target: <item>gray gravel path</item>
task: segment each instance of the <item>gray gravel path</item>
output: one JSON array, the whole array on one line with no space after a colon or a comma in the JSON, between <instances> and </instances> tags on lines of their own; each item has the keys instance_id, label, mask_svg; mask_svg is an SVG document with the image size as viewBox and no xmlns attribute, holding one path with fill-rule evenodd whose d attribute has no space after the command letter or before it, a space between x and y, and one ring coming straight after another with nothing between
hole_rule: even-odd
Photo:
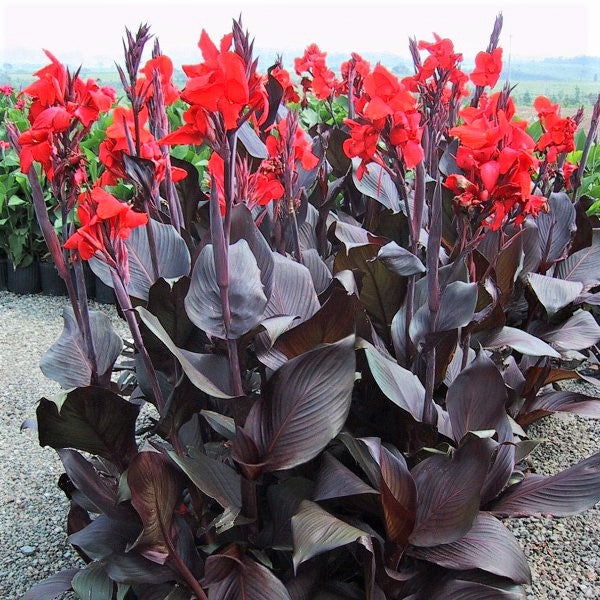
<instances>
[{"instance_id":1,"label":"gray gravel path","mask_svg":"<svg viewBox=\"0 0 600 600\"><path fill-rule=\"evenodd\" d=\"M58 385L45 379L37 367L40 357L59 335L62 328L60 316L65 299L39 296L16 296L7 292L0 292L0 537L2 548L0 559L0 600L16 600L34 583L59 570L78 565L78 558L67 544L64 524L67 504L63 493L55 486L61 467L55 451L38 447L35 432L18 432L24 419L34 416L37 402L41 396L58 392ZM521 542L532 567L534 583L527 597L537 600L574 600L600 598L600 508L581 516L562 519L523 519L510 521L508 525ZM532 455L532 462L539 473L553 474L598 450L600 422L573 416L554 416L530 427L530 436L548 441ZM114 308L97 305L101 309L118 321Z\"/></svg>"}]
</instances>

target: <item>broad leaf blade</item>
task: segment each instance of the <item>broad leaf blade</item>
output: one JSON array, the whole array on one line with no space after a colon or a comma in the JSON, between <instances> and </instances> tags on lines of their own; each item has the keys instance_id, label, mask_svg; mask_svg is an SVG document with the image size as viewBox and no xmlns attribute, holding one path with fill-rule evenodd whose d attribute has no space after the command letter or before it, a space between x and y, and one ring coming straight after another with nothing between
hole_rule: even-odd
<instances>
[{"instance_id":1,"label":"broad leaf blade","mask_svg":"<svg viewBox=\"0 0 600 600\"><path fill-rule=\"evenodd\" d=\"M256 260L245 240L241 240L229 246L228 260L229 264L229 285L228 290L231 319L229 337L236 339L251 330L259 323L267 302ZM190 288L185 300L186 312L195 325L210 335L222 339L227 337L224 320L220 289L215 268L215 261L212 244L208 244L202 250L194 266Z\"/></svg>"},{"instance_id":2,"label":"broad leaf blade","mask_svg":"<svg viewBox=\"0 0 600 600\"><path fill-rule=\"evenodd\" d=\"M449 569L458 570L480 569L510 579L516 583L530 583L531 575L526 559L516 539L497 519L487 513L481 512L476 518L472 527L464 537L452 543L425 548L412 547L407 551L411 556L434 563Z\"/></svg>"},{"instance_id":3,"label":"broad leaf blade","mask_svg":"<svg viewBox=\"0 0 600 600\"><path fill-rule=\"evenodd\" d=\"M171 225L160 223L151 219L150 224L153 234L156 248L158 273L155 277L146 227L137 227L133 229L125 243L128 253L130 280L127 289L129 295L147 301L150 288L159 278L174 279L189 274L191 260L189 252L184 240ZM109 287L113 287L111 272L108 266L97 258L93 257L89 262L92 271Z\"/></svg>"},{"instance_id":4,"label":"broad leaf blade","mask_svg":"<svg viewBox=\"0 0 600 600\"><path fill-rule=\"evenodd\" d=\"M183 479L167 457L161 453L153 451L139 453L130 464L127 475L127 480L131 493L131 502L141 519L143 526L143 530L133 546L138 549L150 559L161 564L166 560L170 553L169 549L173 512L183 488Z\"/></svg>"},{"instance_id":5,"label":"broad leaf blade","mask_svg":"<svg viewBox=\"0 0 600 600\"><path fill-rule=\"evenodd\" d=\"M40 368L46 377L58 382L65 389L90 385L92 372L92 368L87 355L87 349L78 327L71 307L65 307L63 311L64 328L59 338L44 355L40 362ZM115 332L109 318L99 311L89 310L89 316L93 342L96 358L98 375L102 377L109 373L122 348L122 342L120 338Z\"/></svg>"},{"instance_id":6,"label":"broad leaf blade","mask_svg":"<svg viewBox=\"0 0 600 600\"><path fill-rule=\"evenodd\" d=\"M552 316L557 312L572 302L579 296L583 289L583 285L579 282L575 281L568 281L535 273L528 273L528 282L540 302L546 310L548 316Z\"/></svg>"},{"instance_id":7,"label":"broad leaf blade","mask_svg":"<svg viewBox=\"0 0 600 600\"><path fill-rule=\"evenodd\" d=\"M84 387L68 392L62 401L58 403L42 398L37 410L38 431L40 445L55 448L75 448L107 459L120 466L127 464L128 457L136 452L135 431L135 424L140 408L107 389L96 387Z\"/></svg>"},{"instance_id":8,"label":"broad leaf blade","mask_svg":"<svg viewBox=\"0 0 600 600\"><path fill-rule=\"evenodd\" d=\"M512 486L490 507L491 512L500 516L538 516L543 515L568 516L580 513L596 504L600 499L600 452L551 477L536 475L527 475L523 481Z\"/></svg>"},{"instance_id":9,"label":"broad leaf blade","mask_svg":"<svg viewBox=\"0 0 600 600\"><path fill-rule=\"evenodd\" d=\"M399 195L395 185L389 173L379 165L375 163L370 163L368 167L368 172L364 173L360 180L357 175L357 170L361 159L355 158L351 160L353 164L352 177L353 181L357 189L362 193L378 202L395 213L407 210L401 204Z\"/></svg>"},{"instance_id":10,"label":"broad leaf blade","mask_svg":"<svg viewBox=\"0 0 600 600\"><path fill-rule=\"evenodd\" d=\"M71 582L73 578L79 571L79 569L69 569L55 574L42 581L31 588L22 596L20 600L53 600L63 593L71 589Z\"/></svg>"},{"instance_id":11,"label":"broad leaf blade","mask_svg":"<svg viewBox=\"0 0 600 600\"><path fill-rule=\"evenodd\" d=\"M507 394L503 378L497 368L491 360L482 353L470 365L459 374L449 388L447 393L446 404L452 426L455 440L460 441L467 432L495 429L501 442L512 438L510 427L507 417L505 407L507 400Z\"/></svg>"},{"instance_id":12,"label":"broad leaf blade","mask_svg":"<svg viewBox=\"0 0 600 600\"><path fill-rule=\"evenodd\" d=\"M478 512L480 501L480 492L486 476L490 460L489 446L486 439L476 439L469 442L457 450L452 458L436 454L426 459L413 468L412 474L415 481L419 500L415 527L410 537L410 542L416 546L433 546L458 540L468 532Z\"/></svg>"},{"instance_id":13,"label":"broad leaf blade","mask_svg":"<svg viewBox=\"0 0 600 600\"><path fill-rule=\"evenodd\" d=\"M400 276L407 276L425 272L425 267L421 261L412 253L394 242L390 242L382 247L376 258L383 263L390 270Z\"/></svg>"},{"instance_id":14,"label":"broad leaf blade","mask_svg":"<svg viewBox=\"0 0 600 600\"><path fill-rule=\"evenodd\" d=\"M293 561L295 569L306 560L329 551L357 541L364 537L369 537L368 533L350 525L328 513L315 503L305 500L300 505L299 511L292 519L292 529L294 541L294 550Z\"/></svg>"},{"instance_id":15,"label":"broad leaf blade","mask_svg":"<svg viewBox=\"0 0 600 600\"><path fill-rule=\"evenodd\" d=\"M338 434L345 422L350 406L355 371L354 338L350 336L332 344L324 345L291 360L285 364L272 376L262 402L255 403L248 417L245 428L254 441L267 470L291 468L314 458ZM244 462L243 453L234 441L234 457Z\"/></svg>"}]
</instances>

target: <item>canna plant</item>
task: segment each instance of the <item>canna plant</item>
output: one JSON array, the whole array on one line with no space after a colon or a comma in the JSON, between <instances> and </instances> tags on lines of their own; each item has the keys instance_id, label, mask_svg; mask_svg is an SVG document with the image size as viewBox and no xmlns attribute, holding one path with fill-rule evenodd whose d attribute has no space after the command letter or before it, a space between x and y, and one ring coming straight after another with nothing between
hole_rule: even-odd
<instances>
[{"instance_id":1,"label":"canna plant","mask_svg":"<svg viewBox=\"0 0 600 600\"><path fill-rule=\"evenodd\" d=\"M574 127L553 108L541 118L552 134L536 144L516 115L509 85L492 94L501 72L500 16L486 52L479 53L473 73L465 74L450 39L410 43L416 74L404 80L354 54L337 76L327 67L325 54L312 44L295 64L301 90L279 61L263 76L258 70L251 39L238 20L218 46L202 31L200 64L185 66L186 86L179 92L171 83L172 64L156 44L151 61L140 67L149 28L127 35L122 81L129 103L115 107L98 155L103 167L96 180L88 176L85 157L78 149L85 98L56 59L27 91L41 112L30 117L33 130L10 137L38 197L42 192L29 158L40 162L66 212L78 216L63 242L47 243L65 273L85 261L113 289L134 341L125 349L106 318L88 309L84 293L73 290L63 333L42 359L42 371L65 389L58 397L41 399L36 413L39 443L57 449L65 470L58 483L70 501L66 531L86 566L58 573L25 593L24 600L48 600L71 588L81 599L290 600L523 598L532 574L521 549L500 518L577 514L600 501L600 455L595 455L550 478L533 473L526 458L537 442L526 437L529 423L561 410L598 418L598 399L558 388L559 380L587 378L580 366L600 339L600 328L587 308L598 303L600 244L582 198L566 194L563 171ZM192 146L209 156L203 178L193 164L171 156L168 147ZM164 106L175 101L186 104L182 125L170 132ZM303 114L317 103L332 115L305 131ZM121 181L133 188L131 201L120 201L109 191ZM334 105L348 107L345 120L334 116ZM43 234L52 236L40 211ZM70 170L56 167L71 156Z\"/></svg>"}]
</instances>

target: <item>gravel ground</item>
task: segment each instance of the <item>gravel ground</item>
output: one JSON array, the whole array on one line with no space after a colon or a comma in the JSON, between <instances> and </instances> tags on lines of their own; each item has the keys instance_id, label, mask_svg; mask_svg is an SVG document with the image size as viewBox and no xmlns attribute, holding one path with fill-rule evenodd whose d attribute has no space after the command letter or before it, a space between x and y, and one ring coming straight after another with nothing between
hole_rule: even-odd
<instances>
[{"instance_id":1,"label":"gravel ground","mask_svg":"<svg viewBox=\"0 0 600 600\"><path fill-rule=\"evenodd\" d=\"M7 292L0 292L0 450L0 534L3 550L0 560L0 599L16 600L34 583L59 570L76 566L79 560L67 543L64 523L67 505L64 495L55 485L62 468L55 451L38 447L35 433L29 431L19 432L20 423L34 415L37 402L41 396L57 393L59 386L44 378L38 367L40 357L59 335L62 328L60 316L65 299L39 296L16 296ZM561 519L521 519L509 521L508 525L519 540L532 566L534 582L527 598L538 600L573 600L600 598L600 508L596 508L581 516ZM549 418L532 426L529 437L548 440L532 454L531 461L538 473L553 474L598 451L600 422L569 415L562 415ZM118 320L114 308L94 305L101 310ZM600 391L587 386L585 392Z\"/></svg>"}]
</instances>

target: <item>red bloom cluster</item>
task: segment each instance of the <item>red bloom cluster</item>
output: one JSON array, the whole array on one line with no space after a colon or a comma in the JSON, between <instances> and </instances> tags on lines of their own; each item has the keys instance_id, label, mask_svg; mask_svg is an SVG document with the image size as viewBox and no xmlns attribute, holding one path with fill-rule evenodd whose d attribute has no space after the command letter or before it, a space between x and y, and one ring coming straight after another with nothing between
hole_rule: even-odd
<instances>
[{"instance_id":1,"label":"red bloom cluster","mask_svg":"<svg viewBox=\"0 0 600 600\"><path fill-rule=\"evenodd\" d=\"M299 161L305 170L312 170L318 165L319 161L317 157L312 153L312 147L303 130L298 126L294 133L294 138L292 143L293 149L293 161ZM287 142L288 134L288 119L287 116L271 128L271 133L266 141L267 150L271 159L278 159L282 157L284 153L284 146ZM285 166L295 171L295 164Z\"/></svg>"},{"instance_id":2,"label":"red bloom cluster","mask_svg":"<svg viewBox=\"0 0 600 600\"><path fill-rule=\"evenodd\" d=\"M364 80L370 72L371 68L369 62L365 60L358 53L351 53L351 57L349 60L342 63L340 68L342 80L336 91L341 94L349 94L349 81L352 74L353 79L353 87L352 92L355 94L359 94L362 88Z\"/></svg>"},{"instance_id":3,"label":"red bloom cluster","mask_svg":"<svg viewBox=\"0 0 600 600\"><path fill-rule=\"evenodd\" d=\"M236 165L236 202L243 203L251 209L258 205L263 206L274 200L282 198L284 194L284 188L279 179L283 168L270 159L265 159L261 163L257 171L251 174L246 163L241 162ZM224 160L217 152L213 152L208 162L207 168L209 174L216 184L221 215L225 216L226 206L224 176Z\"/></svg>"},{"instance_id":4,"label":"red bloom cluster","mask_svg":"<svg viewBox=\"0 0 600 600\"><path fill-rule=\"evenodd\" d=\"M137 213L126 203L120 201L100 187L95 187L91 190L80 194L77 214L81 225L77 231L69 237L65 244L66 249L77 250L82 260L88 260L95 255L111 267L120 269L125 276L125 285L129 280L127 253L127 248L123 242L128 238L133 228L146 224L148 220L146 213Z\"/></svg>"},{"instance_id":5,"label":"red bloom cluster","mask_svg":"<svg viewBox=\"0 0 600 600\"><path fill-rule=\"evenodd\" d=\"M560 108L558 104L552 104L550 100L543 96L538 96L534 102L534 106L538 114L539 119L544 131L537 143L536 150L543 153L547 153L547 158L549 162L554 162L557 158L558 154L575 150L574 134L577 128L576 122L570 117L561 118L560 113Z\"/></svg>"},{"instance_id":6,"label":"red bloom cluster","mask_svg":"<svg viewBox=\"0 0 600 600\"><path fill-rule=\"evenodd\" d=\"M295 71L299 76L303 76L301 81L305 96L308 91L312 91L316 98L320 100L324 100L331 97L335 92L339 84L335 77L335 73L326 66L326 53L320 51L319 47L315 44L311 44L306 49L302 57L296 58L294 61Z\"/></svg>"},{"instance_id":7,"label":"red bloom cluster","mask_svg":"<svg viewBox=\"0 0 600 600\"><path fill-rule=\"evenodd\" d=\"M441 101L446 105L450 102L454 89L459 99L469 95L466 85L469 77L461 70L459 66L463 58L462 54L455 52L453 42L447 38L441 38L438 34L433 33L435 41L431 42L420 40L417 46L417 50L424 50L428 54L424 61L416 65L416 72L414 76L404 78L402 82L409 90L415 93L419 93L426 103L435 104L435 98L439 95L439 91L441 87Z\"/></svg>"},{"instance_id":8,"label":"red bloom cluster","mask_svg":"<svg viewBox=\"0 0 600 600\"><path fill-rule=\"evenodd\" d=\"M283 89L283 94L282 101L285 103L289 102L296 103L300 101L300 98L296 90L296 86L292 82L288 71L278 64L270 70L270 75L280 84Z\"/></svg>"},{"instance_id":9,"label":"red bloom cluster","mask_svg":"<svg viewBox=\"0 0 600 600\"><path fill-rule=\"evenodd\" d=\"M170 58L165 55L160 55L155 58L148 60L145 65L141 70L143 76L138 78L136 84L136 89L137 95L144 95L146 100L150 98L154 95L153 85L152 84L154 70L158 71L165 107L173 104L180 96L179 92L172 81L173 69L173 64Z\"/></svg>"},{"instance_id":10,"label":"red bloom cluster","mask_svg":"<svg viewBox=\"0 0 600 600\"><path fill-rule=\"evenodd\" d=\"M115 185L119 178L125 178L125 171L123 163L123 154L131 154L128 139L135 140L136 134L133 109L119 106L113 111L113 122L106 130L106 137L100 145L99 150L99 158L106 168L100 179L100 185ZM157 141L146 127L148 116L147 108L143 108L138 115L139 135L139 156L153 162L155 166L155 176L158 183L163 182L165 175L165 164L162 152ZM185 178L187 174L185 170L172 167L173 181L178 181Z\"/></svg>"},{"instance_id":11,"label":"red bloom cluster","mask_svg":"<svg viewBox=\"0 0 600 600\"><path fill-rule=\"evenodd\" d=\"M495 48L491 53L487 52L480 52L476 55L475 62L476 66L470 75L470 79L475 85L483 87L494 87L498 81L502 70L502 48Z\"/></svg>"},{"instance_id":12,"label":"red bloom cluster","mask_svg":"<svg viewBox=\"0 0 600 600\"><path fill-rule=\"evenodd\" d=\"M115 91L109 87L100 88L94 80L83 81L78 77L72 82L71 89L67 89L68 85L68 76L66 68L49 52L45 52L51 62L34 74L38 79L20 93L30 96L33 100L30 107L28 117L31 128L22 133L19 139L22 149L20 157L22 172L27 173L34 160L40 163L49 179L53 177L52 161L53 135L66 131L79 122L86 128L90 127L100 114L109 110L116 97Z\"/></svg>"},{"instance_id":13,"label":"red bloom cluster","mask_svg":"<svg viewBox=\"0 0 600 600\"><path fill-rule=\"evenodd\" d=\"M534 154L534 141L525 131L527 123L523 121L512 122L515 110L512 100L508 99L505 107L500 106L501 93L497 93L490 98L482 96L478 107L467 107L460 112L464 124L451 129L449 133L460 140L456 158L457 165L463 170L464 175L449 175L444 184L454 192L456 207L466 209L481 208L485 219L484 224L492 230L498 230L507 218L514 218L515 225L519 225L527 215L535 216L547 207L545 197L531 194L532 185L531 176L539 164Z\"/></svg>"},{"instance_id":14,"label":"red bloom cluster","mask_svg":"<svg viewBox=\"0 0 600 600\"><path fill-rule=\"evenodd\" d=\"M567 160L565 160L563 164L563 175L565 183L566 190L572 190L571 181L571 177L575 172L578 168L578 164L574 164Z\"/></svg>"},{"instance_id":15,"label":"red bloom cluster","mask_svg":"<svg viewBox=\"0 0 600 600\"><path fill-rule=\"evenodd\" d=\"M357 120L348 119L344 121L349 128L350 137L343 144L345 154L350 158L359 157L361 162L357 175L360 179L367 170L370 162L382 163L378 148L378 144L383 135L387 143L394 147L401 156L407 168L414 168L423 158L423 151L420 143L422 132L420 125L420 115L417 111L415 98L399 80L383 66L378 63L372 71L364 75L362 88L355 104Z\"/></svg>"},{"instance_id":16,"label":"red bloom cluster","mask_svg":"<svg viewBox=\"0 0 600 600\"><path fill-rule=\"evenodd\" d=\"M5 84L7 85L0 86L0 93L5 96L10 96L14 91L11 85Z\"/></svg>"},{"instance_id":17,"label":"red bloom cluster","mask_svg":"<svg viewBox=\"0 0 600 600\"><path fill-rule=\"evenodd\" d=\"M184 115L185 125L160 140L160 144L197 144L202 142L206 136L209 128L208 114L218 113L222 116L226 130L235 129L245 111L258 111L266 118L268 111L268 99L264 86L263 78L253 69L249 69L240 55L230 49L234 37L231 33L223 37L218 50L203 29L198 45L205 61L197 65L184 65L183 70L189 78L181 95L182 99L191 105Z\"/></svg>"}]
</instances>

